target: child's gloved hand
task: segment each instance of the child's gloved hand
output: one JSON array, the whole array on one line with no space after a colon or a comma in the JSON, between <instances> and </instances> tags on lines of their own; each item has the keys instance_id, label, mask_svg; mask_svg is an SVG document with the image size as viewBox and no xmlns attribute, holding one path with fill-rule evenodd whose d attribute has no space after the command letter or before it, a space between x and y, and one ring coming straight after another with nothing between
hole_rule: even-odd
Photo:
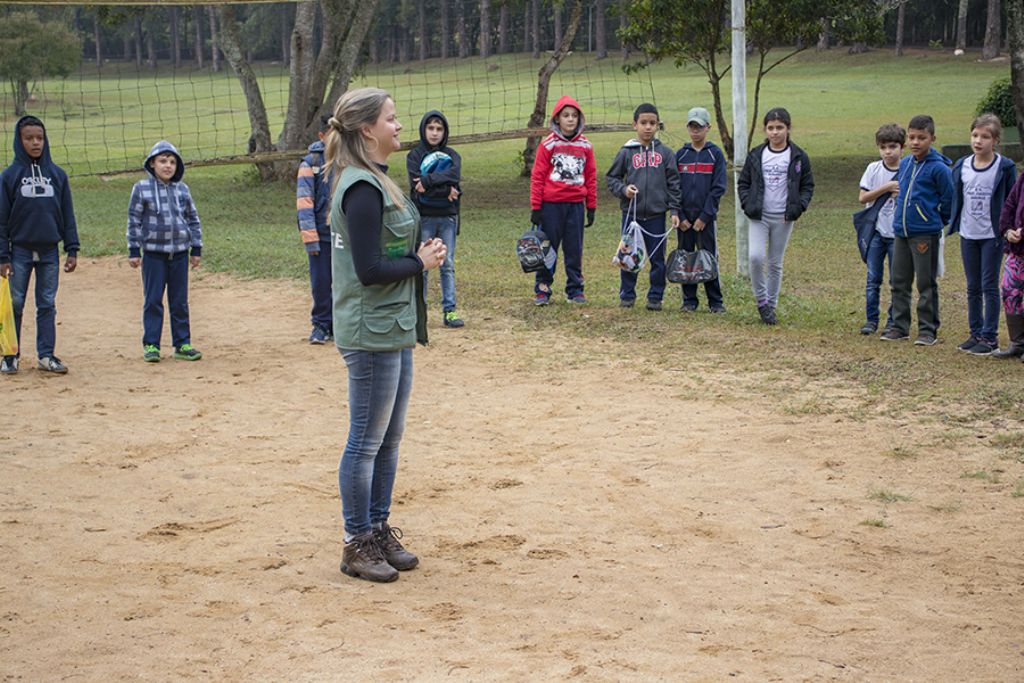
<instances>
[{"instance_id":1,"label":"child's gloved hand","mask_svg":"<svg viewBox=\"0 0 1024 683\"><path fill-rule=\"evenodd\" d=\"M531 211L531 221L532 225L541 225L542 221L542 211L539 209L535 209Z\"/></svg>"},{"instance_id":2,"label":"child's gloved hand","mask_svg":"<svg viewBox=\"0 0 1024 683\"><path fill-rule=\"evenodd\" d=\"M593 225L595 219L596 209L592 208L587 208L587 219L584 227L589 227Z\"/></svg>"}]
</instances>

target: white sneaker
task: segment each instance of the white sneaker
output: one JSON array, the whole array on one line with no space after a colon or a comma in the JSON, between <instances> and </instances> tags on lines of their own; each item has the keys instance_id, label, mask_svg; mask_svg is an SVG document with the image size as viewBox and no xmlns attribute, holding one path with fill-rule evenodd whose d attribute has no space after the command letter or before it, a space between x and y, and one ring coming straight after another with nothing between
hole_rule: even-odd
<instances>
[{"instance_id":1,"label":"white sneaker","mask_svg":"<svg viewBox=\"0 0 1024 683\"><path fill-rule=\"evenodd\" d=\"M55 356L51 356L44 358L40 358L37 366L40 370L57 374L65 374L68 372L68 368Z\"/></svg>"}]
</instances>

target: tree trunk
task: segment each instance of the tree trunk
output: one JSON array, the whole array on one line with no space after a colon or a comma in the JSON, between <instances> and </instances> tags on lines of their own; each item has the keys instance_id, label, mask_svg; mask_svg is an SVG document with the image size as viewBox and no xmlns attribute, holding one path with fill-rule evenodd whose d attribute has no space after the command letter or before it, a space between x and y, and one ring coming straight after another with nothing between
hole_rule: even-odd
<instances>
[{"instance_id":1,"label":"tree trunk","mask_svg":"<svg viewBox=\"0 0 1024 683\"><path fill-rule=\"evenodd\" d=\"M204 62L204 43L202 27L203 11L202 6L195 6L192 8L193 14L193 20L195 31L195 42L193 51L193 55L197 68L202 69Z\"/></svg>"},{"instance_id":2,"label":"tree trunk","mask_svg":"<svg viewBox=\"0 0 1024 683\"><path fill-rule=\"evenodd\" d=\"M428 37L425 0L416 0L417 18L418 25L417 29L418 39L418 57L419 61L425 61L428 56Z\"/></svg>"},{"instance_id":3,"label":"tree trunk","mask_svg":"<svg viewBox=\"0 0 1024 683\"><path fill-rule=\"evenodd\" d=\"M284 128L278 142L278 149L301 149L306 140L305 132L311 121L315 118L314 111L319 104L309 92L312 80L316 48L314 40L314 32L317 7L316 2L298 2L296 6L295 22L290 37L289 94Z\"/></svg>"},{"instance_id":4,"label":"tree trunk","mask_svg":"<svg viewBox=\"0 0 1024 683\"><path fill-rule=\"evenodd\" d=\"M103 64L103 60L99 14L97 10L93 17L93 37L95 45L95 62L97 68L101 68Z\"/></svg>"},{"instance_id":5,"label":"tree trunk","mask_svg":"<svg viewBox=\"0 0 1024 683\"><path fill-rule=\"evenodd\" d=\"M957 16L956 35L956 49L965 50L967 45L967 19L969 0L959 0Z\"/></svg>"},{"instance_id":6,"label":"tree trunk","mask_svg":"<svg viewBox=\"0 0 1024 683\"><path fill-rule=\"evenodd\" d=\"M464 6L465 0L455 0L456 16L456 29L458 44L458 58L466 58L469 54L469 39Z\"/></svg>"},{"instance_id":7,"label":"tree trunk","mask_svg":"<svg viewBox=\"0 0 1024 683\"><path fill-rule=\"evenodd\" d=\"M451 33L450 10L449 0L440 0L440 10L439 15L440 33L439 37L440 41L440 57L446 60L449 56L449 46L451 42Z\"/></svg>"},{"instance_id":8,"label":"tree trunk","mask_svg":"<svg viewBox=\"0 0 1024 683\"><path fill-rule=\"evenodd\" d=\"M179 16L178 6L170 6L168 9L172 47L173 63L175 68L181 68L182 59L181 58L181 42Z\"/></svg>"},{"instance_id":9,"label":"tree trunk","mask_svg":"<svg viewBox=\"0 0 1024 683\"><path fill-rule=\"evenodd\" d=\"M989 60L996 58L1000 54L1001 16L1001 4L1000 0L988 0L987 5L986 27L982 55L982 59Z\"/></svg>"},{"instance_id":10,"label":"tree trunk","mask_svg":"<svg viewBox=\"0 0 1024 683\"><path fill-rule=\"evenodd\" d=\"M280 31L280 60L286 67L290 67L290 53L291 33L289 23L289 19L291 19L290 8L286 7L281 16ZM299 3L295 3L297 6Z\"/></svg>"},{"instance_id":11,"label":"tree trunk","mask_svg":"<svg viewBox=\"0 0 1024 683\"><path fill-rule=\"evenodd\" d=\"M213 6L208 5L207 10L210 28L210 39L211 67L213 72L217 72L221 71L220 54L218 44L217 19L217 15Z\"/></svg>"},{"instance_id":12,"label":"tree trunk","mask_svg":"<svg viewBox=\"0 0 1024 683\"><path fill-rule=\"evenodd\" d=\"M156 69L158 65L155 43L155 39L152 28L145 31L145 39L147 55L147 66L151 69Z\"/></svg>"},{"instance_id":13,"label":"tree trunk","mask_svg":"<svg viewBox=\"0 0 1024 683\"><path fill-rule=\"evenodd\" d=\"M905 27L906 1L900 3L897 12L897 23L895 39L895 56L899 57L903 55L904 36Z\"/></svg>"},{"instance_id":14,"label":"tree trunk","mask_svg":"<svg viewBox=\"0 0 1024 683\"><path fill-rule=\"evenodd\" d=\"M817 44L817 50L820 51L828 50L830 47L830 21L826 18L821 18L820 23L819 36Z\"/></svg>"},{"instance_id":15,"label":"tree trunk","mask_svg":"<svg viewBox=\"0 0 1024 683\"><path fill-rule=\"evenodd\" d=\"M582 19L582 0L571 0L569 24L561 42L556 48L552 56L541 68L538 73L538 86L535 107L528 121L528 128L538 128L542 127L547 117L547 101L549 85L551 77L568 54ZM521 176L530 177L540 138L536 137L528 137L523 155L524 164Z\"/></svg>"},{"instance_id":16,"label":"tree trunk","mask_svg":"<svg viewBox=\"0 0 1024 683\"><path fill-rule=\"evenodd\" d=\"M510 21L508 0L502 0L499 10L498 35L498 54L505 54L509 52L510 37L509 35Z\"/></svg>"},{"instance_id":17,"label":"tree trunk","mask_svg":"<svg viewBox=\"0 0 1024 683\"><path fill-rule=\"evenodd\" d=\"M482 58L488 58L491 54L491 0L480 0L480 25L479 48L479 53Z\"/></svg>"},{"instance_id":18,"label":"tree trunk","mask_svg":"<svg viewBox=\"0 0 1024 683\"><path fill-rule=\"evenodd\" d=\"M629 0L620 0L619 7L619 26L620 30L624 30L628 24L626 11L627 9ZM620 47L623 61L629 58L630 50L628 43L620 39Z\"/></svg>"},{"instance_id":19,"label":"tree trunk","mask_svg":"<svg viewBox=\"0 0 1024 683\"><path fill-rule=\"evenodd\" d=\"M535 60L540 57L541 46L541 38L539 17L540 11L540 0L531 0L531 23L532 45L532 56Z\"/></svg>"},{"instance_id":20,"label":"tree trunk","mask_svg":"<svg viewBox=\"0 0 1024 683\"><path fill-rule=\"evenodd\" d=\"M1017 129L1024 141L1024 0L1005 0L1007 19L1008 48L1010 55L1011 79L1011 86L1017 123Z\"/></svg>"},{"instance_id":21,"label":"tree trunk","mask_svg":"<svg viewBox=\"0 0 1024 683\"><path fill-rule=\"evenodd\" d=\"M595 32L596 54L596 59L600 60L608 57L606 30L606 21L607 9L605 0L596 0L594 8Z\"/></svg>"},{"instance_id":22,"label":"tree trunk","mask_svg":"<svg viewBox=\"0 0 1024 683\"><path fill-rule=\"evenodd\" d=\"M137 16L135 19L135 60L137 68L141 68L143 61L143 29L141 16Z\"/></svg>"},{"instance_id":23,"label":"tree trunk","mask_svg":"<svg viewBox=\"0 0 1024 683\"><path fill-rule=\"evenodd\" d=\"M15 113L16 117L24 116L27 112L27 103L30 97L30 91L28 82L23 80L18 80L16 84Z\"/></svg>"},{"instance_id":24,"label":"tree trunk","mask_svg":"<svg viewBox=\"0 0 1024 683\"><path fill-rule=\"evenodd\" d=\"M127 62L131 60L133 47L132 32L125 30L123 31L122 38L123 49L122 56L123 61Z\"/></svg>"},{"instance_id":25,"label":"tree trunk","mask_svg":"<svg viewBox=\"0 0 1024 683\"><path fill-rule=\"evenodd\" d=\"M559 5L552 2L551 11L553 14L553 50L558 50L562 42L563 29L562 24L562 9Z\"/></svg>"},{"instance_id":26,"label":"tree trunk","mask_svg":"<svg viewBox=\"0 0 1024 683\"><path fill-rule=\"evenodd\" d=\"M255 72L244 57L233 4L219 5L221 47L228 62L239 79L245 97L252 132L249 142L249 153L271 151L273 147L271 141L268 117ZM256 164L262 180L266 181L274 178L275 174L272 164Z\"/></svg>"}]
</instances>

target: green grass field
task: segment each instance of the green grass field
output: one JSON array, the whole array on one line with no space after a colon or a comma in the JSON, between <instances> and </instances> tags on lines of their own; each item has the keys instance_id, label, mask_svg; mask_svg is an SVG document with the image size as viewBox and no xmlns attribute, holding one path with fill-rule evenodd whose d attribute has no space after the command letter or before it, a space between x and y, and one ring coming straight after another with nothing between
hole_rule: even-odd
<instances>
[{"instance_id":1,"label":"green grass field","mask_svg":"<svg viewBox=\"0 0 1024 683\"><path fill-rule=\"evenodd\" d=\"M853 56L837 51L828 54L804 53L773 72L763 86L761 111L785 105L794 117L793 138L810 153L817 184L813 205L797 226L787 254L779 327L770 330L759 323L747 281L735 275L732 183L721 208L720 243L728 316L681 315L678 290L669 292L664 313L617 308L618 271L609 262L617 241L619 209L601 183L597 224L587 232L584 268L591 305L583 310L559 304L540 310L531 306L532 280L520 271L514 257L514 240L528 225L528 181L518 175L522 140L464 145L464 209L456 263L460 304L469 326L487 315L511 316L526 327L558 325L568 335L609 340L609 352L635 354L651 364L695 369L708 361L767 372L757 390L790 394L806 381L826 380L871 389L871 400L857 409L922 410L934 419L969 424L996 415L1019 418L1024 399L1024 366L968 357L954 349L967 332L964 284L956 237L946 243L947 276L940 282L944 344L928 349L902 344L889 345L855 334L863 320L864 270L854 243L850 215L857 210L857 184L864 166L877 157L872 136L878 125L928 112L937 120L938 144L967 141L975 107L991 81L1008 73L1007 62L979 63L974 52L958 59L947 53L920 52L897 59L882 51ZM306 267L295 224L292 185L258 186L253 172L242 167L191 168L186 175L204 224L206 267L252 278L305 278ZM134 176L75 178L73 186L85 255L124 254L125 210ZM710 106L709 88L698 70L659 65L635 77L652 84L667 129L662 139L675 148L685 141L683 117L691 105ZM449 110L455 135L482 113L473 110L470 81L457 76L458 62L434 63L397 68L390 84L401 111L410 111L402 102L427 102L427 77L415 73L430 70L444 83L458 83L462 106ZM588 100L586 86L576 83L563 89L579 96L591 120L621 120L631 113L607 111L607 102ZM604 174L625 134L594 135L599 173ZM528 84L535 78L536 62L520 60L488 73ZM419 112L403 119L409 139L415 138ZM394 178L403 180L404 155L392 156ZM584 72L578 56L564 70L563 77ZM306 301L288 301L281 306L306 306ZM156 139L162 131L147 128L146 133ZM552 88L552 101L564 90Z\"/></svg>"}]
</instances>

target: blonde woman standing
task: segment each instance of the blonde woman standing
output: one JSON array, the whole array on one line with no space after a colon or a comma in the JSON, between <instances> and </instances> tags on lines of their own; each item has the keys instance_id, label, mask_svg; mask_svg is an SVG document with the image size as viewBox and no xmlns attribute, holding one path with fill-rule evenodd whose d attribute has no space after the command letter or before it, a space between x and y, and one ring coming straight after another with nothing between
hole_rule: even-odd
<instances>
[{"instance_id":1,"label":"blonde woman standing","mask_svg":"<svg viewBox=\"0 0 1024 683\"><path fill-rule=\"evenodd\" d=\"M440 267L447 253L441 239L419 243L419 215L411 202L387 175L387 157L399 148L400 125L393 100L387 92L372 87L349 91L337 101L326 138L325 160L335 179L330 216L332 244L333 316L335 340L348 369L349 431L346 446L339 465L339 483L346 538L340 570L348 575L382 583L398 579L398 572L415 568L419 559L401 545L401 530L388 526L390 504L413 375L412 350L417 342L426 343L426 311L417 289L424 271Z\"/></svg>"}]
</instances>

